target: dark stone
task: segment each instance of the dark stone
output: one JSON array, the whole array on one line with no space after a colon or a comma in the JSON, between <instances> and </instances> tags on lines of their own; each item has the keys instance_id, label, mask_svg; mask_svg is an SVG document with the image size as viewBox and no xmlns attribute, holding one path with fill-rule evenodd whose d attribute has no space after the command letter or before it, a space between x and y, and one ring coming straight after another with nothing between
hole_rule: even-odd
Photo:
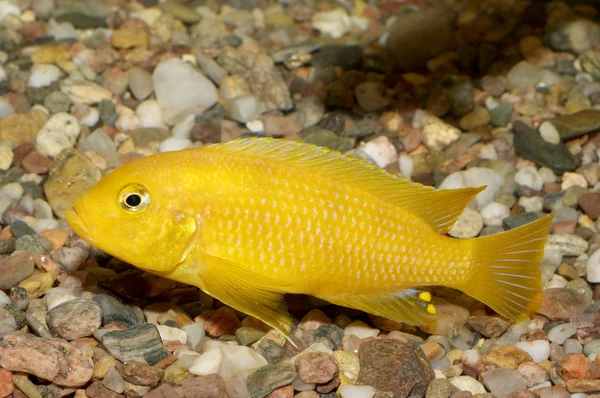
<instances>
[{"instance_id":1,"label":"dark stone","mask_svg":"<svg viewBox=\"0 0 600 398\"><path fill-rule=\"evenodd\" d=\"M311 63L316 67L323 67L338 66L347 69L357 68L361 64L363 55L362 47L358 45L330 45L322 47L319 51L312 54Z\"/></svg>"},{"instance_id":2,"label":"dark stone","mask_svg":"<svg viewBox=\"0 0 600 398\"><path fill-rule=\"evenodd\" d=\"M365 342L359 347L360 369L356 385L370 385L376 389L376 396L382 397L413 398L422 397L431 381L436 377L423 351L419 347L415 348L410 342L389 339L385 340L373 340Z\"/></svg>"},{"instance_id":3,"label":"dark stone","mask_svg":"<svg viewBox=\"0 0 600 398\"><path fill-rule=\"evenodd\" d=\"M557 130L561 138L561 140L566 141L577 138L586 134L590 134L600 131L600 111L593 109L586 109L575 113L559 116L553 119L548 120Z\"/></svg>"},{"instance_id":4,"label":"dark stone","mask_svg":"<svg viewBox=\"0 0 600 398\"><path fill-rule=\"evenodd\" d=\"M507 229L512 229L529 223L534 221L538 219L537 214L533 212L525 212L520 214L507 217L503 219L503 226Z\"/></svg>"},{"instance_id":5,"label":"dark stone","mask_svg":"<svg viewBox=\"0 0 600 398\"><path fill-rule=\"evenodd\" d=\"M72 24L75 28L80 29L93 29L105 26L106 20L104 17L96 17L92 16L79 12L68 12L54 18L59 22L68 22Z\"/></svg>"},{"instance_id":6,"label":"dark stone","mask_svg":"<svg viewBox=\"0 0 600 398\"><path fill-rule=\"evenodd\" d=\"M116 112L116 108L112 101L104 99L99 103L99 108L100 120L106 125L111 127L115 127L115 125L118 115Z\"/></svg>"},{"instance_id":7,"label":"dark stone","mask_svg":"<svg viewBox=\"0 0 600 398\"><path fill-rule=\"evenodd\" d=\"M561 175L567 171L573 171L577 166L577 162L566 146L562 143L554 144L545 141L537 131L520 121L514 121L513 126L515 131L514 144L517 153L524 158L534 162L538 165L547 167L552 169L554 173Z\"/></svg>"},{"instance_id":8,"label":"dark stone","mask_svg":"<svg viewBox=\"0 0 600 398\"><path fill-rule=\"evenodd\" d=\"M11 223L10 226L12 232L15 237L19 238L23 236L30 235L36 235L37 233L30 227L24 222L20 220L18 220Z\"/></svg>"},{"instance_id":9,"label":"dark stone","mask_svg":"<svg viewBox=\"0 0 600 398\"><path fill-rule=\"evenodd\" d=\"M257 353L265 358L269 364L275 364L283 356L284 352L284 348L272 340L268 339L263 339L257 348Z\"/></svg>"},{"instance_id":10,"label":"dark stone","mask_svg":"<svg viewBox=\"0 0 600 398\"><path fill-rule=\"evenodd\" d=\"M8 238L0 239L0 254L8 254L14 252L16 248L16 244L17 238L15 237L10 237Z\"/></svg>"},{"instance_id":11,"label":"dark stone","mask_svg":"<svg viewBox=\"0 0 600 398\"><path fill-rule=\"evenodd\" d=\"M98 294L93 297L93 300L99 304L103 312L103 325L105 325L113 322L117 322L129 327L136 325L138 323L132 310L131 309L114 298L104 294Z\"/></svg>"},{"instance_id":12,"label":"dark stone","mask_svg":"<svg viewBox=\"0 0 600 398\"><path fill-rule=\"evenodd\" d=\"M332 345L334 350L338 349L341 344L342 339L344 335L344 330L336 325L330 324L323 324L316 329L314 333L314 338L316 339L320 338L324 338L328 340Z\"/></svg>"},{"instance_id":13,"label":"dark stone","mask_svg":"<svg viewBox=\"0 0 600 398\"><path fill-rule=\"evenodd\" d=\"M168 354L164 347L159 333L155 325L151 324L143 324L134 326L124 330L118 330L107 332L101 337L101 341L111 355L122 362L132 361L133 360L153 365L162 360L167 358Z\"/></svg>"}]
</instances>

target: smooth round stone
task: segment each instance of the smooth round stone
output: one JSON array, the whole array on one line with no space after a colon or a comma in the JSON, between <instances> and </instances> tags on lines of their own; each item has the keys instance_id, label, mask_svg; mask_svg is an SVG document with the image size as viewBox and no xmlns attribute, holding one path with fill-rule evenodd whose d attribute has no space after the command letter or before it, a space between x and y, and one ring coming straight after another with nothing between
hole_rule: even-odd
<instances>
[{"instance_id":1,"label":"smooth round stone","mask_svg":"<svg viewBox=\"0 0 600 398\"><path fill-rule=\"evenodd\" d=\"M537 363L548 359L550 354L550 345L548 341L544 340L535 340L530 342L519 342L515 344L516 347L528 353L532 357L534 362Z\"/></svg>"},{"instance_id":2,"label":"smooth round stone","mask_svg":"<svg viewBox=\"0 0 600 398\"><path fill-rule=\"evenodd\" d=\"M72 292L63 288L57 287L51 289L44 297L48 311L59 305L68 301L73 300L77 298Z\"/></svg>"},{"instance_id":3,"label":"smooth round stone","mask_svg":"<svg viewBox=\"0 0 600 398\"><path fill-rule=\"evenodd\" d=\"M539 127L539 131L542 138L547 142L553 144L557 144L561 141L560 136L558 131L554 125L548 121L544 121Z\"/></svg>"},{"instance_id":4,"label":"smooth round stone","mask_svg":"<svg viewBox=\"0 0 600 398\"><path fill-rule=\"evenodd\" d=\"M472 238L477 236L481 231L483 227L483 223L482 216L477 211L467 207L459 217L449 232L450 236L457 238Z\"/></svg>"},{"instance_id":5,"label":"smooth round stone","mask_svg":"<svg viewBox=\"0 0 600 398\"><path fill-rule=\"evenodd\" d=\"M524 208L526 212L539 212L543 210L544 202L542 196L534 196L530 197L523 197L519 198L518 204Z\"/></svg>"},{"instance_id":6,"label":"smooth round stone","mask_svg":"<svg viewBox=\"0 0 600 398\"><path fill-rule=\"evenodd\" d=\"M491 202L482 208L481 215L483 222L486 226L502 226L502 220L510 215L510 210L508 206L504 204L496 202Z\"/></svg>"},{"instance_id":7,"label":"smooth round stone","mask_svg":"<svg viewBox=\"0 0 600 398\"><path fill-rule=\"evenodd\" d=\"M197 346L205 337L205 331L203 322L197 322L192 324L186 325L182 327L182 330L186 332L187 336L187 345L193 348Z\"/></svg>"},{"instance_id":8,"label":"smooth round stone","mask_svg":"<svg viewBox=\"0 0 600 398\"><path fill-rule=\"evenodd\" d=\"M49 86L59 79L61 75L60 69L56 66L51 64L34 64L31 69L31 74L28 81L28 86L32 88L38 88L45 87Z\"/></svg>"},{"instance_id":9,"label":"smooth round stone","mask_svg":"<svg viewBox=\"0 0 600 398\"><path fill-rule=\"evenodd\" d=\"M191 147L192 143L189 139L185 138L170 137L163 141L159 146L159 152L165 152L176 151L186 149Z\"/></svg>"},{"instance_id":10,"label":"smooth round stone","mask_svg":"<svg viewBox=\"0 0 600 398\"><path fill-rule=\"evenodd\" d=\"M370 337L377 337L380 332L378 329L372 328L368 326L362 321L354 321L344 329L344 335L352 334L362 339Z\"/></svg>"},{"instance_id":11,"label":"smooth round stone","mask_svg":"<svg viewBox=\"0 0 600 398\"><path fill-rule=\"evenodd\" d=\"M178 341L184 344L187 342L187 333L180 329L163 325L158 325L157 328L161 337L162 341Z\"/></svg>"},{"instance_id":12,"label":"smooth round stone","mask_svg":"<svg viewBox=\"0 0 600 398\"><path fill-rule=\"evenodd\" d=\"M157 101L152 99L150 99L145 101L138 105L136 109L136 114L139 118L143 128L164 128L165 126L163 119L161 115L161 109Z\"/></svg>"},{"instance_id":13,"label":"smooth round stone","mask_svg":"<svg viewBox=\"0 0 600 398\"><path fill-rule=\"evenodd\" d=\"M555 343L561 345L570 337L574 335L577 331L576 327L569 323L564 324L555 326L548 332L548 338L550 342Z\"/></svg>"},{"instance_id":14,"label":"smooth round stone","mask_svg":"<svg viewBox=\"0 0 600 398\"><path fill-rule=\"evenodd\" d=\"M4 291L0 290L0 308L4 308L6 306L11 304L12 303L10 298Z\"/></svg>"},{"instance_id":15,"label":"smooth round stone","mask_svg":"<svg viewBox=\"0 0 600 398\"><path fill-rule=\"evenodd\" d=\"M204 353L195 359L192 365L189 369L190 373L201 376L204 375L215 374L219 373L220 368L223 361L223 354L220 347L212 347L207 349Z\"/></svg>"},{"instance_id":16,"label":"smooth round stone","mask_svg":"<svg viewBox=\"0 0 600 398\"><path fill-rule=\"evenodd\" d=\"M600 249L594 252L589 258L587 262L586 273L586 278L588 282L595 283L600 283Z\"/></svg>"},{"instance_id":17,"label":"smooth round stone","mask_svg":"<svg viewBox=\"0 0 600 398\"><path fill-rule=\"evenodd\" d=\"M152 74L144 69L137 67L132 67L128 72L128 79L129 87L131 91L135 98L139 100L143 100L150 96L154 89L153 87Z\"/></svg>"},{"instance_id":18,"label":"smooth round stone","mask_svg":"<svg viewBox=\"0 0 600 398\"><path fill-rule=\"evenodd\" d=\"M519 170L515 175L515 182L520 185L528 187L536 191L541 191L543 185L543 181L535 168L530 166L526 166Z\"/></svg>"},{"instance_id":19,"label":"smooth round stone","mask_svg":"<svg viewBox=\"0 0 600 398\"><path fill-rule=\"evenodd\" d=\"M370 386L361 386L346 384L339 388L338 392L342 398L372 398L375 394L375 389Z\"/></svg>"},{"instance_id":20,"label":"smooth round stone","mask_svg":"<svg viewBox=\"0 0 600 398\"><path fill-rule=\"evenodd\" d=\"M516 390L525 389L526 385L524 378L518 371L507 369L493 369L487 372L486 372L483 378L485 384L490 390L490 392L499 398L506 398L511 393Z\"/></svg>"},{"instance_id":21,"label":"smooth round stone","mask_svg":"<svg viewBox=\"0 0 600 398\"><path fill-rule=\"evenodd\" d=\"M474 394L482 394L486 393L485 387L477 380L470 376L458 376L453 378L448 381L456 387L461 391L468 391Z\"/></svg>"}]
</instances>

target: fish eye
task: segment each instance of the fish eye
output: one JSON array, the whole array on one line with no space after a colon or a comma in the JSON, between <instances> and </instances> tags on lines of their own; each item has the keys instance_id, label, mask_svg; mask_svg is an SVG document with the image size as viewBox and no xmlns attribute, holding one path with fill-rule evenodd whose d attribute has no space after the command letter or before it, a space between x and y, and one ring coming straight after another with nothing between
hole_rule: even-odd
<instances>
[{"instance_id":1,"label":"fish eye","mask_svg":"<svg viewBox=\"0 0 600 398\"><path fill-rule=\"evenodd\" d=\"M137 184L132 184L122 189L119 195L119 203L122 209L130 213L138 213L144 210L149 206L150 202L150 195L148 191L144 186Z\"/></svg>"}]
</instances>

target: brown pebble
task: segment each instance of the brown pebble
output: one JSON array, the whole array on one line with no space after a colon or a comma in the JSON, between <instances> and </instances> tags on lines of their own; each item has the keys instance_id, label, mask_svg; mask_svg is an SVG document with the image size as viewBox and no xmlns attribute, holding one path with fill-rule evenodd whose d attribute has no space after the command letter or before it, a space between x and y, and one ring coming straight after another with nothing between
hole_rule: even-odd
<instances>
[{"instance_id":1,"label":"brown pebble","mask_svg":"<svg viewBox=\"0 0 600 398\"><path fill-rule=\"evenodd\" d=\"M124 364L120 362L116 362L116 368L125 381L134 384L142 386L149 386L156 387L164 375L164 370L160 369L135 361L130 361Z\"/></svg>"},{"instance_id":2,"label":"brown pebble","mask_svg":"<svg viewBox=\"0 0 600 398\"><path fill-rule=\"evenodd\" d=\"M590 193L586 193L580 196L578 201L579 205L588 216L594 220L596 220L600 215L600 192L592 192Z\"/></svg>"},{"instance_id":3,"label":"brown pebble","mask_svg":"<svg viewBox=\"0 0 600 398\"><path fill-rule=\"evenodd\" d=\"M187 377L181 384L182 393L185 398L220 398L224 396L225 392L225 386L221 377L215 374L210 374L212 375Z\"/></svg>"},{"instance_id":4,"label":"brown pebble","mask_svg":"<svg viewBox=\"0 0 600 398\"><path fill-rule=\"evenodd\" d=\"M181 387L173 385L169 383L162 383L162 384L145 395L144 398L184 398L183 392Z\"/></svg>"},{"instance_id":5,"label":"brown pebble","mask_svg":"<svg viewBox=\"0 0 600 398\"><path fill-rule=\"evenodd\" d=\"M567 380L583 380L589 378L590 374L590 361L585 355L581 354L574 354L568 356L562 365L562 369L563 377Z\"/></svg>"},{"instance_id":6,"label":"brown pebble","mask_svg":"<svg viewBox=\"0 0 600 398\"><path fill-rule=\"evenodd\" d=\"M14 390L13 377L11 372L5 369L0 369L0 398L6 397L12 394Z\"/></svg>"},{"instance_id":7,"label":"brown pebble","mask_svg":"<svg viewBox=\"0 0 600 398\"><path fill-rule=\"evenodd\" d=\"M509 394L506 398L537 398L537 395L533 392L526 389L518 389Z\"/></svg>"},{"instance_id":8,"label":"brown pebble","mask_svg":"<svg viewBox=\"0 0 600 398\"><path fill-rule=\"evenodd\" d=\"M35 150L30 152L23 158L22 163L23 169L29 173L43 174L48 173L50 167L52 163L52 160L44 156Z\"/></svg>"},{"instance_id":9,"label":"brown pebble","mask_svg":"<svg viewBox=\"0 0 600 398\"><path fill-rule=\"evenodd\" d=\"M550 376L548 371L540 366L532 362L525 362L518 366L517 370L521 373L526 383L526 387L531 387L539 384L550 379Z\"/></svg>"},{"instance_id":10,"label":"brown pebble","mask_svg":"<svg viewBox=\"0 0 600 398\"><path fill-rule=\"evenodd\" d=\"M322 384L327 383L333 379L338 373L339 366L336 359L330 354L319 352L313 352L301 355L297 358L295 363L299 378L305 383L309 383Z\"/></svg>"},{"instance_id":11,"label":"brown pebble","mask_svg":"<svg viewBox=\"0 0 600 398\"><path fill-rule=\"evenodd\" d=\"M30 142L26 142L14 148L13 152L14 156L13 161L13 165L17 167L21 167L22 165L23 159L30 153L35 150L35 146L34 144Z\"/></svg>"},{"instance_id":12,"label":"brown pebble","mask_svg":"<svg viewBox=\"0 0 600 398\"><path fill-rule=\"evenodd\" d=\"M339 386L341 381L339 377L336 376L329 382L316 387L317 392L321 393L322 394L327 394L329 393Z\"/></svg>"},{"instance_id":13,"label":"brown pebble","mask_svg":"<svg viewBox=\"0 0 600 398\"><path fill-rule=\"evenodd\" d=\"M306 331L315 329L324 324L330 324L331 322L330 318L324 313L320 310L316 309L313 309L305 315L299 323L298 328Z\"/></svg>"},{"instance_id":14,"label":"brown pebble","mask_svg":"<svg viewBox=\"0 0 600 398\"><path fill-rule=\"evenodd\" d=\"M567 388L568 392L572 393L589 392L593 392L600 391L600 378L595 380L571 380L567 381Z\"/></svg>"},{"instance_id":15,"label":"brown pebble","mask_svg":"<svg viewBox=\"0 0 600 398\"><path fill-rule=\"evenodd\" d=\"M101 381L95 381L85 390L85 394L90 398L120 398L125 396L114 392L105 387Z\"/></svg>"},{"instance_id":16,"label":"brown pebble","mask_svg":"<svg viewBox=\"0 0 600 398\"><path fill-rule=\"evenodd\" d=\"M495 346L483 356L483 362L485 363L492 364L504 369L516 369L521 364L525 362L533 362L531 356L526 352L514 346Z\"/></svg>"},{"instance_id":17,"label":"brown pebble","mask_svg":"<svg viewBox=\"0 0 600 398\"><path fill-rule=\"evenodd\" d=\"M208 319L205 324L205 330L210 336L219 337L231 333L240 326L240 322L234 310L227 306L223 306L214 312Z\"/></svg>"},{"instance_id":18,"label":"brown pebble","mask_svg":"<svg viewBox=\"0 0 600 398\"><path fill-rule=\"evenodd\" d=\"M294 398L319 398L319 394L318 394L314 391L302 391L295 395Z\"/></svg>"},{"instance_id":19,"label":"brown pebble","mask_svg":"<svg viewBox=\"0 0 600 398\"><path fill-rule=\"evenodd\" d=\"M61 304L51 309L46 316L46 322L52 334L67 340L72 340L77 338L91 336L94 330L99 329L102 323L103 315L101 307L95 301L77 298Z\"/></svg>"},{"instance_id":20,"label":"brown pebble","mask_svg":"<svg viewBox=\"0 0 600 398\"><path fill-rule=\"evenodd\" d=\"M294 389L291 384L286 386L280 387L273 391L269 394L268 393L267 398L290 398L294 397Z\"/></svg>"}]
</instances>

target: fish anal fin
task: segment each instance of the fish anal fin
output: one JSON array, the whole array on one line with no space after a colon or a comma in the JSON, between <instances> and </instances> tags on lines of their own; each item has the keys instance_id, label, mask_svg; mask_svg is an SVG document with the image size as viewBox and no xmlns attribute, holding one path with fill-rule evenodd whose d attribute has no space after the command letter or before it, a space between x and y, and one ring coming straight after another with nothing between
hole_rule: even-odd
<instances>
[{"instance_id":1,"label":"fish anal fin","mask_svg":"<svg viewBox=\"0 0 600 398\"><path fill-rule=\"evenodd\" d=\"M426 324L435 317L435 307L430 303L431 299L431 295L427 292L423 292L413 289L408 289L394 293L354 295L340 295L333 297L320 297L334 304L356 309L363 311L367 313L380 316L393 321L417 326Z\"/></svg>"},{"instance_id":2,"label":"fish anal fin","mask_svg":"<svg viewBox=\"0 0 600 398\"><path fill-rule=\"evenodd\" d=\"M295 141L267 138L248 138L234 140L204 147L206 150L258 159L292 167L296 170L305 170L341 183L349 184L395 206L404 208L425 221L439 233L447 233L470 201L486 187L447 190L437 190L433 187L411 182L363 160L357 159L326 148Z\"/></svg>"},{"instance_id":3,"label":"fish anal fin","mask_svg":"<svg viewBox=\"0 0 600 398\"><path fill-rule=\"evenodd\" d=\"M252 316L267 324L283 334L290 343L295 346L290 337L292 322L283 297L285 284L254 272L233 262L212 256L204 252L197 256L193 256L200 262L196 268L202 282L202 290L227 305L237 310Z\"/></svg>"}]
</instances>

